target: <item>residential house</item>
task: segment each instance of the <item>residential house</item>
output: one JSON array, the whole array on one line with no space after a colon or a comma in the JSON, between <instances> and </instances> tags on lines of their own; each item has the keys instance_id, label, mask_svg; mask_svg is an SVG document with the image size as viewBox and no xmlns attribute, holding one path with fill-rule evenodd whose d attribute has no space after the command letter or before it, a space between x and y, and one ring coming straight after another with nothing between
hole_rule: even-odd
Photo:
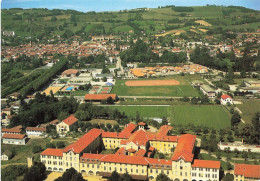
<instances>
[{"instance_id":1,"label":"residential house","mask_svg":"<svg viewBox=\"0 0 260 181\"><path fill-rule=\"evenodd\" d=\"M21 145L25 145L27 141L27 136L24 134L5 134L2 136L3 142L4 144L8 144Z\"/></svg>"},{"instance_id":2,"label":"residential house","mask_svg":"<svg viewBox=\"0 0 260 181\"><path fill-rule=\"evenodd\" d=\"M70 131L71 131L72 126L74 126L78 121L78 119L72 115L68 117L62 121L58 124L56 126L57 133L60 135L64 135Z\"/></svg>"},{"instance_id":3,"label":"residential house","mask_svg":"<svg viewBox=\"0 0 260 181\"><path fill-rule=\"evenodd\" d=\"M8 150L6 150L2 152L1 155L1 160L8 160L12 158L12 153Z\"/></svg>"},{"instance_id":4,"label":"residential house","mask_svg":"<svg viewBox=\"0 0 260 181\"><path fill-rule=\"evenodd\" d=\"M27 127L26 130L26 135L29 137L36 137L45 136L46 134L46 128L40 127Z\"/></svg>"},{"instance_id":5,"label":"residential house","mask_svg":"<svg viewBox=\"0 0 260 181\"><path fill-rule=\"evenodd\" d=\"M204 93L203 94L208 96L208 98L215 98L216 97L216 93L214 89L209 86L209 85L204 84L200 86L200 90Z\"/></svg>"},{"instance_id":6,"label":"residential house","mask_svg":"<svg viewBox=\"0 0 260 181\"><path fill-rule=\"evenodd\" d=\"M231 104L232 105L233 104L232 97L226 94L222 95L221 96L221 103L222 105Z\"/></svg>"}]
</instances>

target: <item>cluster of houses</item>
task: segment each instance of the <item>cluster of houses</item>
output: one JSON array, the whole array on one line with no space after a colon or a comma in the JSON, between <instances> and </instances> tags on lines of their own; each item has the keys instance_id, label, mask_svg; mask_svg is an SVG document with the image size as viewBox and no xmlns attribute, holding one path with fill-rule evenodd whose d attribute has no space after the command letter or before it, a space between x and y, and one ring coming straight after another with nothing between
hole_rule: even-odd
<instances>
[{"instance_id":1,"label":"cluster of houses","mask_svg":"<svg viewBox=\"0 0 260 181\"><path fill-rule=\"evenodd\" d=\"M114 73L113 73L115 68L111 68L109 69L112 73L103 74L101 69L96 69L92 68L94 69L69 69L64 71L60 76L59 80L57 80L48 87L41 93L46 93L44 94L49 95L51 90L54 94L57 92L61 94L64 93L71 93L71 92L76 90L82 85L90 84L94 86L113 86L115 83Z\"/></svg>"},{"instance_id":2,"label":"cluster of houses","mask_svg":"<svg viewBox=\"0 0 260 181\"><path fill-rule=\"evenodd\" d=\"M181 67L179 66L164 66L160 67L159 65L155 67L151 67L137 68L130 69L131 75L132 73L133 78L146 77L152 76L169 75L177 74L182 73L187 73L191 74L200 73L206 73L208 72L208 68L204 66L197 64L192 64L190 65L185 65Z\"/></svg>"}]
</instances>

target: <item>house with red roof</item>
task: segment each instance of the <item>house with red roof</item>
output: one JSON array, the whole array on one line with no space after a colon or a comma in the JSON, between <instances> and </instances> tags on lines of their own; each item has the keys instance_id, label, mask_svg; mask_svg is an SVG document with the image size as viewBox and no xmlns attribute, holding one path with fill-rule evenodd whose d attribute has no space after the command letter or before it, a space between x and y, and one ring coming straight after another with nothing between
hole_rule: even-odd
<instances>
[{"instance_id":1,"label":"house with red roof","mask_svg":"<svg viewBox=\"0 0 260 181\"><path fill-rule=\"evenodd\" d=\"M62 136L66 135L70 130L71 132L71 128L76 124L77 124L78 120L74 115L71 115L56 125L56 129L58 134Z\"/></svg>"},{"instance_id":2,"label":"house with red roof","mask_svg":"<svg viewBox=\"0 0 260 181\"><path fill-rule=\"evenodd\" d=\"M79 75L79 70L75 69L67 69L69 70L65 70L61 75L61 77L77 77L75 76Z\"/></svg>"},{"instance_id":3,"label":"house with red roof","mask_svg":"<svg viewBox=\"0 0 260 181\"><path fill-rule=\"evenodd\" d=\"M6 144L22 145L25 145L27 142L27 136L24 134L7 134L9 133L5 134L2 137L3 143Z\"/></svg>"},{"instance_id":4,"label":"house with red roof","mask_svg":"<svg viewBox=\"0 0 260 181\"><path fill-rule=\"evenodd\" d=\"M27 127L26 130L26 135L28 135L28 137L38 137L42 136L42 137L46 136L46 128L40 127Z\"/></svg>"},{"instance_id":5,"label":"house with red roof","mask_svg":"<svg viewBox=\"0 0 260 181\"><path fill-rule=\"evenodd\" d=\"M222 105L233 104L232 97L226 94L222 95L221 96L221 103Z\"/></svg>"},{"instance_id":6,"label":"house with red roof","mask_svg":"<svg viewBox=\"0 0 260 181\"><path fill-rule=\"evenodd\" d=\"M239 180L247 181L245 180L259 181L260 179L260 165L256 165L242 164L235 164L234 167L234 181L238 180L241 181Z\"/></svg>"}]
</instances>

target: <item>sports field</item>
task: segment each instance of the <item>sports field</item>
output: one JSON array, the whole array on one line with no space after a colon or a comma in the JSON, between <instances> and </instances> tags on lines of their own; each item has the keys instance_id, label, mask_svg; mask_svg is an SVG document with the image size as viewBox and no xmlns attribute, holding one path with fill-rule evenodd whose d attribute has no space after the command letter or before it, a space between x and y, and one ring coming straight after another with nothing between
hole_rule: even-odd
<instances>
[{"instance_id":1,"label":"sports field","mask_svg":"<svg viewBox=\"0 0 260 181\"><path fill-rule=\"evenodd\" d=\"M173 106L173 111L172 122L176 124L181 124L185 125L189 123L193 123L195 125L202 125L218 129L229 127L231 126L230 120L231 118L230 114L223 107L219 105L205 105L197 106L189 105L191 106L184 105L186 106L180 105L181 106L177 105L178 106Z\"/></svg>"},{"instance_id":2,"label":"sports field","mask_svg":"<svg viewBox=\"0 0 260 181\"><path fill-rule=\"evenodd\" d=\"M175 85L180 85L180 82L176 80L133 80L135 81L130 80L132 81L127 81L124 83L128 86L160 86Z\"/></svg>"},{"instance_id":3,"label":"sports field","mask_svg":"<svg viewBox=\"0 0 260 181\"><path fill-rule=\"evenodd\" d=\"M136 113L138 110L140 117L148 118L146 117L153 118L161 118L165 116L166 117L170 117L170 112L172 108L171 106L109 106L110 109L116 109L120 111L121 112L125 112L126 115L131 117L135 117L136 115Z\"/></svg>"},{"instance_id":4,"label":"sports field","mask_svg":"<svg viewBox=\"0 0 260 181\"><path fill-rule=\"evenodd\" d=\"M137 87L132 86L128 86L125 84L127 80L117 80L115 85L110 93L114 93L120 96L162 96L181 97L186 96L188 97L199 96L198 91L192 87L189 83L185 78L181 77L180 80L176 79L176 80L180 82L180 85L176 85L168 86L170 85L164 86L135 86Z\"/></svg>"}]
</instances>

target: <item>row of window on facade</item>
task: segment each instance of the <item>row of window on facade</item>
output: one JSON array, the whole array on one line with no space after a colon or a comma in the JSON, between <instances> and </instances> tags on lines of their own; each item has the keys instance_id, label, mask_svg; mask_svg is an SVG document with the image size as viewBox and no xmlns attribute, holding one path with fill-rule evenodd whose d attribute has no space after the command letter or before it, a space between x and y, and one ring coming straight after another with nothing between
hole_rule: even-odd
<instances>
[{"instance_id":1,"label":"row of window on facade","mask_svg":"<svg viewBox=\"0 0 260 181\"><path fill-rule=\"evenodd\" d=\"M203 177L205 175L202 173L198 173L199 178L200 177ZM205 174L206 179L207 178L211 178L210 177L211 174ZM217 174L212 174L212 178L217 178ZM197 176L197 173L192 173L192 176L195 177Z\"/></svg>"}]
</instances>

